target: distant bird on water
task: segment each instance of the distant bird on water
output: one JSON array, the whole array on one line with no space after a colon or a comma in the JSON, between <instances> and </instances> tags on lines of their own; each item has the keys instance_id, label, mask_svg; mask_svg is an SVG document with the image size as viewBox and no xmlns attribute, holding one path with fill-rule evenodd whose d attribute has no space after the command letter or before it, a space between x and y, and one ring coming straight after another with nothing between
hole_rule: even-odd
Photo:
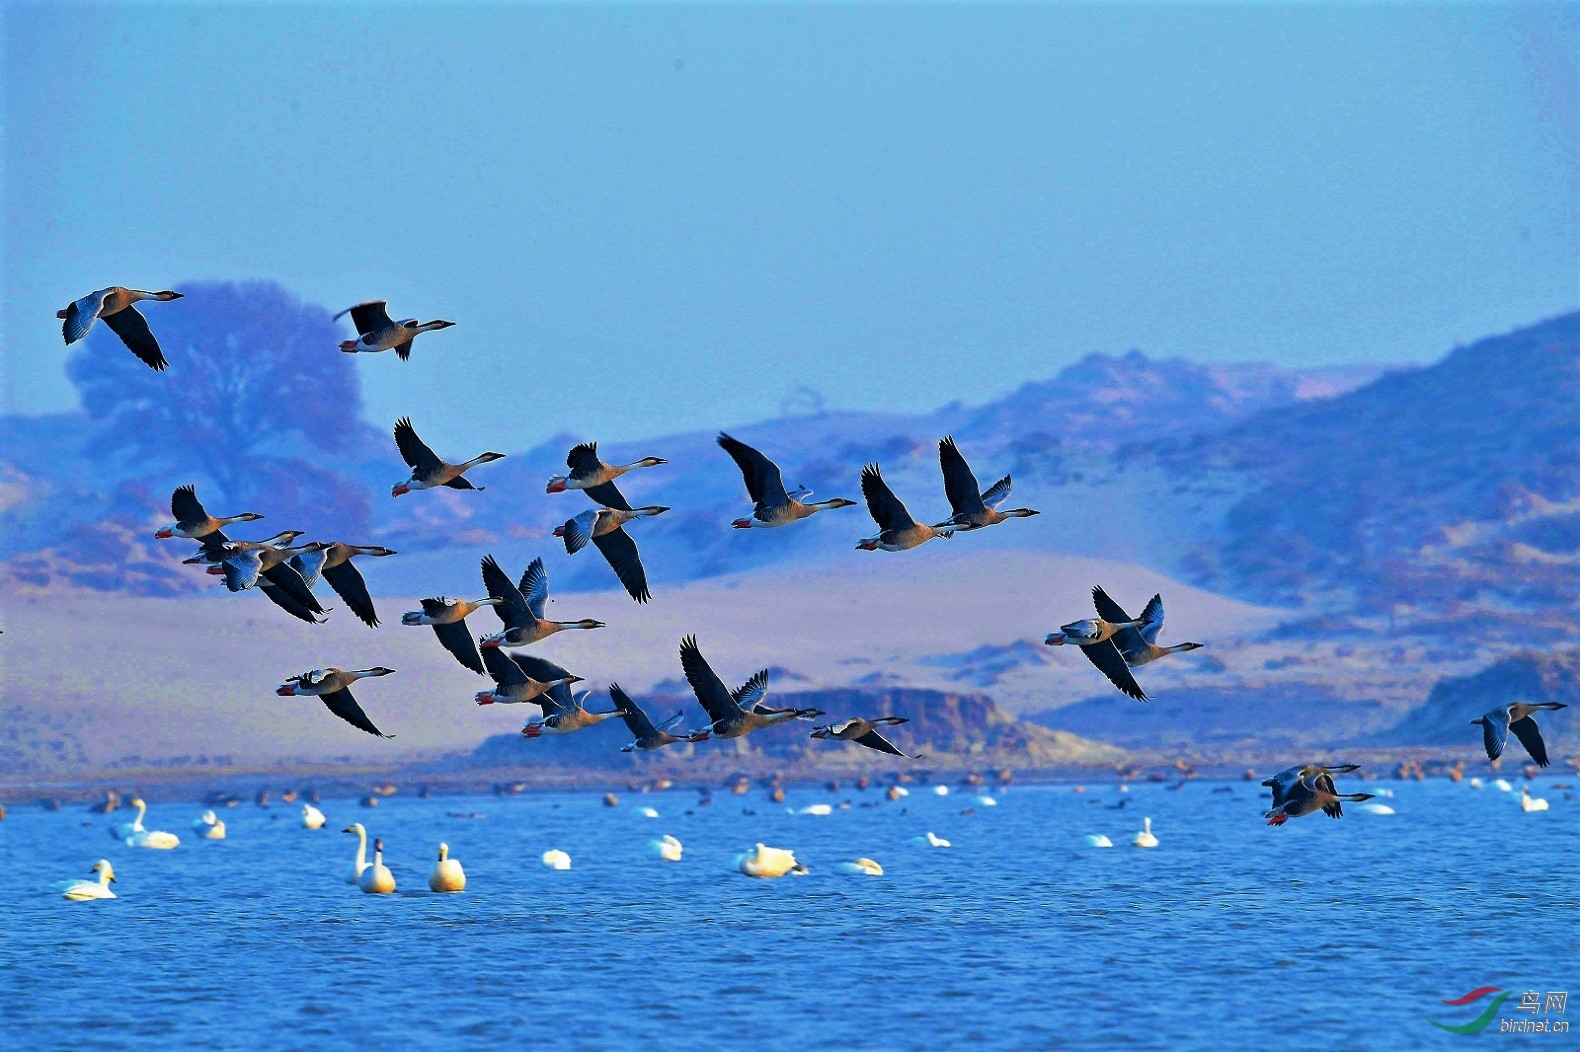
<instances>
[{"instance_id":1,"label":"distant bird on water","mask_svg":"<svg viewBox=\"0 0 1580 1052\"><path fill-rule=\"evenodd\" d=\"M482 607L495 605L500 601L490 596L474 601L459 600L441 596L421 599L422 610L403 613L402 624L406 626L431 626L442 645L464 666L479 674L485 674L484 665L470 632L465 624L465 618Z\"/></svg>"},{"instance_id":2,"label":"distant bird on water","mask_svg":"<svg viewBox=\"0 0 1580 1052\"><path fill-rule=\"evenodd\" d=\"M370 894L393 894L396 889L396 882L390 870L384 865L382 855L382 839L375 839L373 862L362 873L358 882L361 891Z\"/></svg>"},{"instance_id":3,"label":"distant bird on water","mask_svg":"<svg viewBox=\"0 0 1580 1052\"><path fill-rule=\"evenodd\" d=\"M608 499L616 502L611 506L587 510L554 529L554 536L562 538L568 555L580 552L590 541L597 547L631 597L639 603L647 603L651 597L645 571L635 542L624 529L625 524L636 519L656 516L670 510L663 506L648 506L633 509L611 482L599 491Z\"/></svg>"},{"instance_id":4,"label":"distant bird on water","mask_svg":"<svg viewBox=\"0 0 1580 1052\"><path fill-rule=\"evenodd\" d=\"M442 842L439 846L437 862L430 874L428 883L431 891L437 893L451 893L463 891L466 883L466 877L460 862L449 857L447 844Z\"/></svg>"},{"instance_id":5,"label":"distant bird on water","mask_svg":"<svg viewBox=\"0 0 1580 1052\"><path fill-rule=\"evenodd\" d=\"M373 353L393 349L403 362L409 359L412 343L417 334L452 327L455 323L443 320L421 323L414 318L397 322L392 320L387 312L385 300L373 300L360 303L335 315L334 321L349 313L359 334L359 339L341 342L338 349L347 353Z\"/></svg>"},{"instance_id":6,"label":"distant bird on water","mask_svg":"<svg viewBox=\"0 0 1580 1052\"><path fill-rule=\"evenodd\" d=\"M1491 760L1499 760L1505 749L1508 735L1511 730L1539 767L1549 766L1550 761L1538 727L1531 715L1538 710L1559 710L1567 707L1565 703L1546 702L1542 703L1516 703L1498 707L1469 722L1482 725L1486 753Z\"/></svg>"},{"instance_id":7,"label":"distant bird on water","mask_svg":"<svg viewBox=\"0 0 1580 1052\"><path fill-rule=\"evenodd\" d=\"M1113 642L1114 635L1122 629L1137 627L1138 622L1132 621L1115 623L1099 618L1082 620L1062 626L1059 632L1050 634L1045 640L1046 645L1077 645L1092 663L1122 692L1139 701L1147 701L1148 697L1135 681L1123 657Z\"/></svg>"},{"instance_id":8,"label":"distant bird on water","mask_svg":"<svg viewBox=\"0 0 1580 1052\"><path fill-rule=\"evenodd\" d=\"M57 313L57 318L63 320L63 338L68 346L84 338L96 321L102 319L137 357L156 371L163 371L168 364L145 319L133 304L143 300L168 301L183 298L182 294L173 291L145 292L117 286L113 286L87 295Z\"/></svg>"},{"instance_id":9,"label":"distant bird on water","mask_svg":"<svg viewBox=\"0 0 1580 1052\"><path fill-rule=\"evenodd\" d=\"M869 464L863 468L861 475L861 487L870 514L879 528L878 536L861 540L856 547L860 550L881 550L894 552L909 550L937 537L948 538L953 537L954 529L927 526L917 522L884 481L877 464Z\"/></svg>"},{"instance_id":10,"label":"distant bird on water","mask_svg":"<svg viewBox=\"0 0 1580 1052\"><path fill-rule=\"evenodd\" d=\"M316 669L291 677L277 689L276 694L283 697L306 696L318 696L330 712L358 729L380 737L395 737L381 732L369 718L351 693L349 687L358 680L394 674L395 670L383 667L376 667L362 670L346 671L336 668Z\"/></svg>"},{"instance_id":11,"label":"distant bird on water","mask_svg":"<svg viewBox=\"0 0 1580 1052\"><path fill-rule=\"evenodd\" d=\"M1347 773L1359 769L1359 765L1347 764L1332 766L1306 764L1288 768L1260 784L1271 789L1273 807L1262 814L1272 826L1284 824L1288 819L1302 817L1320 810L1332 818L1342 818L1342 801L1361 802L1372 799L1374 795L1364 793L1342 794L1337 792L1332 777L1334 773Z\"/></svg>"},{"instance_id":12,"label":"distant bird on water","mask_svg":"<svg viewBox=\"0 0 1580 1052\"><path fill-rule=\"evenodd\" d=\"M661 724L655 725L642 708L615 683L611 683L608 688L612 702L623 711L623 720L634 737L633 742L621 747L621 752L648 751L671 744L688 741L688 736L671 734L668 729L681 721L684 715L683 711L678 711Z\"/></svg>"},{"instance_id":13,"label":"distant bird on water","mask_svg":"<svg viewBox=\"0 0 1580 1052\"><path fill-rule=\"evenodd\" d=\"M568 475L553 475L546 485L546 493L559 493L571 489L581 490L598 503L611 507L621 507L624 499L611 487L615 479L633 470L668 464L665 459L649 456L628 465L613 465L603 462L598 455L596 442L578 444L569 451L567 458Z\"/></svg>"},{"instance_id":14,"label":"distant bird on water","mask_svg":"<svg viewBox=\"0 0 1580 1052\"><path fill-rule=\"evenodd\" d=\"M1011 490L1011 478L1008 474L993 484L988 490L982 491L969 465L956 446L952 437L945 437L939 444L940 462L947 496L953 513L950 519L934 528L939 529L975 530L1003 522L1010 518L1036 516L1040 511L1027 508L999 511L997 507L1008 498Z\"/></svg>"},{"instance_id":15,"label":"distant bird on water","mask_svg":"<svg viewBox=\"0 0 1580 1052\"><path fill-rule=\"evenodd\" d=\"M481 561L482 578L489 595L500 601L493 607L506 627L503 631L484 637L480 642L481 648L505 647L525 647L566 629L592 630L605 627L604 623L593 619L570 622L548 621L544 616L549 596L548 580L542 559L538 557L527 567L518 584L512 582L490 554Z\"/></svg>"},{"instance_id":16,"label":"distant bird on water","mask_svg":"<svg viewBox=\"0 0 1580 1052\"><path fill-rule=\"evenodd\" d=\"M848 741L876 751L910 759L919 759L920 757L907 755L887 740L875 728L879 726L892 726L909 722L909 718L890 716L869 720L857 717L814 729L811 733L812 738Z\"/></svg>"},{"instance_id":17,"label":"distant bird on water","mask_svg":"<svg viewBox=\"0 0 1580 1052\"><path fill-rule=\"evenodd\" d=\"M690 741L701 741L711 737L723 739L740 737L753 731L795 719L811 719L825 714L816 708L794 709L779 709L760 704L768 688L768 669L761 670L733 692L728 689L702 655L694 636L688 636L681 641L680 654L685 678L712 721L710 728L691 734Z\"/></svg>"},{"instance_id":18,"label":"distant bird on water","mask_svg":"<svg viewBox=\"0 0 1580 1052\"><path fill-rule=\"evenodd\" d=\"M392 486L392 496L397 497L411 491L441 487L481 491L484 487L475 486L463 476L465 472L477 465L503 459L506 455L495 452L486 452L461 464L451 464L442 460L418 436L409 418L400 418L394 428L394 438L401 456L412 471L411 478Z\"/></svg>"},{"instance_id":19,"label":"distant bird on water","mask_svg":"<svg viewBox=\"0 0 1580 1052\"><path fill-rule=\"evenodd\" d=\"M1156 640L1163 626L1164 610L1160 594L1155 594L1145 607L1139 619L1134 619L1136 627L1125 627L1116 632L1111 639L1128 666L1134 667L1145 664L1170 654L1203 648L1204 644L1196 642L1184 642L1165 647L1157 645ZM1099 586L1092 589L1094 605L1099 617L1111 623L1122 624L1133 621L1127 613Z\"/></svg>"},{"instance_id":20,"label":"distant bird on water","mask_svg":"<svg viewBox=\"0 0 1580 1052\"><path fill-rule=\"evenodd\" d=\"M759 451L721 432L715 441L733 458L741 471L750 499L755 503L752 517L734 519L732 525L735 529L780 527L811 516L819 511L853 506L857 503L844 497L803 504L804 498L811 495L811 491L798 488L793 494L786 491L779 467Z\"/></svg>"},{"instance_id":21,"label":"distant bird on water","mask_svg":"<svg viewBox=\"0 0 1580 1052\"><path fill-rule=\"evenodd\" d=\"M228 517L217 518L209 514L195 495L195 486L187 485L174 489L171 499L171 509L176 521L160 528L154 536L158 539L168 539L177 536L196 540L212 534L227 525L239 522L256 521L265 517L259 514L248 512Z\"/></svg>"},{"instance_id":22,"label":"distant bird on water","mask_svg":"<svg viewBox=\"0 0 1580 1052\"><path fill-rule=\"evenodd\" d=\"M117 897L108 885L116 880L111 862L101 859L89 871L97 875L95 880L73 879L56 882L52 885L52 889L60 893L65 898L72 901L84 901L98 899L113 899Z\"/></svg>"}]
</instances>

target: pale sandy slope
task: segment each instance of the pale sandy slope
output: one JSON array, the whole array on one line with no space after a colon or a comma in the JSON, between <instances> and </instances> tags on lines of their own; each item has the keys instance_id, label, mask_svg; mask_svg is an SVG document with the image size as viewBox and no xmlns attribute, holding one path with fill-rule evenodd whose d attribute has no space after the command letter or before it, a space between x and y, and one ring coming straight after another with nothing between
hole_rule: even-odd
<instances>
[{"instance_id":1,"label":"pale sandy slope","mask_svg":"<svg viewBox=\"0 0 1580 1052\"><path fill-rule=\"evenodd\" d=\"M79 737L95 765L124 757L229 756L236 762L402 755L471 747L490 734L518 729L535 706L476 707L471 696L489 682L456 665L427 629L401 627L400 615L414 600L375 597L384 625L370 631L339 609L319 628L299 623L254 594L183 600L138 599L83 591L5 597L0 682L11 731L50 737L38 720L49 715ZM1099 582L1135 612L1155 590L1165 592L1169 616L1165 642L1189 638L1221 643L1274 624L1277 614L1204 593L1134 565L1018 550L971 549L969 536L902 554L853 552L805 567L786 566L665 589L645 608L614 591L556 596L549 616L567 620L591 617L608 622L606 630L565 633L535 649L599 687L613 680L636 692L681 676L676 650L681 635L694 632L719 673L733 685L761 666L780 666L806 679L783 686L844 685L863 680L987 693L1020 712L1105 692L1098 674L1072 649L1039 646L1046 631L1090 612L1089 588ZM333 719L315 699L276 698L272 690L286 675L324 665L357 668L383 664L399 674L361 684L356 692L372 718L397 741L377 741ZM1029 660L986 688L958 677L956 654L1021 642ZM1142 671L1149 690L1192 674L1187 655ZM498 629L498 619L486 610L470 619L474 635Z\"/></svg>"}]
</instances>

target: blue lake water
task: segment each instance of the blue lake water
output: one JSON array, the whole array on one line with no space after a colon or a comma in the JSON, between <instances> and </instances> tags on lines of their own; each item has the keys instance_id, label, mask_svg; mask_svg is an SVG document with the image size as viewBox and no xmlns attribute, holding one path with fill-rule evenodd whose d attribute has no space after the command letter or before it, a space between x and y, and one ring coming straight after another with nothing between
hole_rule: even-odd
<instances>
[{"instance_id":1,"label":"blue lake water","mask_svg":"<svg viewBox=\"0 0 1580 1052\"><path fill-rule=\"evenodd\" d=\"M1440 1003L1487 984L1515 991L1499 1015L1516 1019L1520 992L1580 991L1580 804L1546 778L1534 784L1553 809L1527 815L1514 795L1445 782L1391 783L1393 816L1310 817L1268 829L1252 785L1194 782L1175 792L1158 785L1016 788L995 795L998 807L979 806L964 789L809 817L785 812L814 802L879 802L879 794L793 788L785 805L717 792L708 808L680 788L603 807L597 793L389 800L374 810L326 800L327 828L304 830L293 805L225 809L226 841L201 842L189 830L201 806L153 802L146 826L181 834L182 847L165 853L123 847L105 829L131 813L46 812L17 802L0 828L0 1016L9 1047L30 1049L335 1048L794 1048L1455 1048L1475 1039L1440 1032L1425 1020L1468 1023L1486 1003L1448 1008ZM383 839L399 894L367 896L342 881L356 842L339 830L357 820ZM731 872L732 857L758 841L795 850L809 876L759 881ZM67 903L48 884L86 872L100 856L115 864L117 901ZM425 884L441 838L468 870L464 894L431 895ZM681 864L648 860L643 844L667 832L685 844ZM835 862L872 856L887 870L879 879L837 875ZM1511 1038L1493 1025L1483 1038L1573 1048L1574 1035ZM549 847L570 852L573 869L555 873L537 861ZM1161 846L1141 851L1128 842L1149 815ZM930 830L953 842L949 850L907 847L908 838ZM1109 835L1112 851L1083 847L1085 833ZM447 818L455 810L482 812L482 820Z\"/></svg>"}]
</instances>

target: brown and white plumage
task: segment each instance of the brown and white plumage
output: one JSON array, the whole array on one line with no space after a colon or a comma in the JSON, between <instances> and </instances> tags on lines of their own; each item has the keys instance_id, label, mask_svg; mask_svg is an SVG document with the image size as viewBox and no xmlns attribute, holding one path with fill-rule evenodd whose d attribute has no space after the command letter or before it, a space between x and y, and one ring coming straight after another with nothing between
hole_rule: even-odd
<instances>
[{"instance_id":1,"label":"brown and white plumage","mask_svg":"<svg viewBox=\"0 0 1580 1052\"><path fill-rule=\"evenodd\" d=\"M618 507L610 498L618 496L617 491L611 494L613 480L633 470L667 464L665 459L650 456L626 465L613 465L603 462L597 454L597 442L579 444L571 449L567 456L568 474L551 476L546 487L546 493L557 493L572 489L582 490L592 499L607 506Z\"/></svg>"},{"instance_id":2,"label":"brown and white plumage","mask_svg":"<svg viewBox=\"0 0 1580 1052\"><path fill-rule=\"evenodd\" d=\"M1263 816L1269 819L1268 825L1282 825L1291 818L1297 818L1320 811L1335 819L1343 817L1341 801L1360 802L1374 798L1370 793L1341 794L1337 792L1332 777L1333 773L1344 773L1359 769L1358 765L1348 764L1333 766L1308 764L1289 768L1260 784L1271 789L1273 805Z\"/></svg>"},{"instance_id":3,"label":"brown and white plumage","mask_svg":"<svg viewBox=\"0 0 1580 1052\"><path fill-rule=\"evenodd\" d=\"M842 498L804 503L804 498L811 495L810 490L800 489L793 495L786 490L779 467L759 451L721 431L716 440L718 445L730 455L741 471L750 499L755 503L752 517L732 520L733 528L771 528L783 526L811 516L819 511L853 506L856 502Z\"/></svg>"},{"instance_id":4,"label":"brown and white plumage","mask_svg":"<svg viewBox=\"0 0 1580 1052\"><path fill-rule=\"evenodd\" d=\"M473 601L459 600L441 596L421 599L422 610L406 612L402 617L402 624L408 626L430 625L442 645L465 667L479 674L485 674L485 667L470 633L465 624L465 618L482 607L496 604L499 600L489 597Z\"/></svg>"},{"instance_id":5,"label":"brown and white plumage","mask_svg":"<svg viewBox=\"0 0 1580 1052\"><path fill-rule=\"evenodd\" d=\"M217 548L218 561L207 569L210 574L223 577L228 591L237 592L257 587L275 604L300 619L313 624L326 612L311 591L298 569L289 563L296 553L318 551L323 545L319 541L295 548L252 542L227 542ZM216 536L211 533L205 540Z\"/></svg>"},{"instance_id":6,"label":"brown and white plumage","mask_svg":"<svg viewBox=\"0 0 1580 1052\"><path fill-rule=\"evenodd\" d=\"M75 301L56 314L63 322L63 339L68 346L85 337L96 321L102 319L137 357L156 371L163 371L168 364L144 317L133 304L145 300L168 301L183 298L182 294L172 291L146 292L112 285Z\"/></svg>"},{"instance_id":7,"label":"brown and white plumage","mask_svg":"<svg viewBox=\"0 0 1580 1052\"><path fill-rule=\"evenodd\" d=\"M558 683L541 697L540 702L544 711L544 717L528 722L521 734L530 739L547 734L565 734L590 728L608 719L625 716L622 708L601 712L591 712L584 707L585 695L575 696L567 683Z\"/></svg>"},{"instance_id":8,"label":"brown and white plumage","mask_svg":"<svg viewBox=\"0 0 1580 1052\"><path fill-rule=\"evenodd\" d=\"M1100 618L1083 620L1062 626L1059 632L1050 634L1045 641L1048 645L1077 645L1094 666L1120 691L1139 701L1147 701L1148 697L1136 682L1125 660L1113 642L1114 635L1123 628L1135 627L1136 622L1113 623Z\"/></svg>"},{"instance_id":9,"label":"brown and white plumage","mask_svg":"<svg viewBox=\"0 0 1580 1052\"><path fill-rule=\"evenodd\" d=\"M683 711L677 711L662 724L655 725L642 708L614 682L607 687L612 701L623 713L623 719L635 740L621 748L621 752L647 751L690 740L690 735L674 735L667 729L680 722L684 715Z\"/></svg>"},{"instance_id":10,"label":"brown and white plumage","mask_svg":"<svg viewBox=\"0 0 1580 1052\"><path fill-rule=\"evenodd\" d=\"M546 704L545 695L556 686L579 682L581 678L570 674L556 664L532 655L508 655L496 647L482 649L482 660L488 675L496 682L496 689L476 693L475 700L480 705L536 702L541 706Z\"/></svg>"},{"instance_id":11,"label":"brown and white plumage","mask_svg":"<svg viewBox=\"0 0 1580 1052\"><path fill-rule=\"evenodd\" d=\"M856 547L861 550L905 551L938 537L949 538L953 536L954 530L928 526L918 523L884 481L877 464L869 464L863 468L861 475L861 487L869 512L879 528L878 536L861 540Z\"/></svg>"},{"instance_id":12,"label":"brown and white plumage","mask_svg":"<svg viewBox=\"0 0 1580 1052\"><path fill-rule=\"evenodd\" d=\"M737 738L756 730L794 719L811 719L824 714L815 708L797 709L778 709L761 704L768 687L768 670L763 668L733 692L727 688L702 655L695 636L687 636L681 641L680 656L685 678L712 722L709 728L689 735L689 740L700 741L709 737Z\"/></svg>"},{"instance_id":13,"label":"brown and white plumage","mask_svg":"<svg viewBox=\"0 0 1580 1052\"><path fill-rule=\"evenodd\" d=\"M175 489L172 494L171 508L175 521L159 529L154 536L158 539L168 539L177 536L197 540L209 535L232 523L261 520L263 515L249 512L227 517L215 517L209 514L195 495L195 486L189 484Z\"/></svg>"},{"instance_id":14,"label":"brown and white plumage","mask_svg":"<svg viewBox=\"0 0 1580 1052\"><path fill-rule=\"evenodd\" d=\"M1505 750L1508 734L1512 731L1538 766L1547 767L1550 762L1540 731L1532 716L1534 712L1544 710L1556 711L1567 707L1565 703L1546 702L1542 703L1516 703L1497 707L1471 722L1483 726L1484 746L1489 760L1498 760Z\"/></svg>"},{"instance_id":15,"label":"brown and white plumage","mask_svg":"<svg viewBox=\"0 0 1580 1052\"><path fill-rule=\"evenodd\" d=\"M631 520L656 516L670 510L662 505L632 509L610 482L607 496L619 506L590 509L568 520L554 530L554 535L563 539L568 554L575 554L591 543L597 547L633 599L640 603L647 603L651 597L644 568L636 544L623 528Z\"/></svg>"},{"instance_id":16,"label":"brown and white plumage","mask_svg":"<svg viewBox=\"0 0 1580 1052\"><path fill-rule=\"evenodd\" d=\"M869 720L859 717L855 717L825 726L814 728L810 736L819 739L830 739L851 742L872 750L909 759L920 759L920 756L910 756L891 743L875 729L879 726L890 726L909 722L908 718L889 716Z\"/></svg>"},{"instance_id":17,"label":"brown and white plumage","mask_svg":"<svg viewBox=\"0 0 1580 1052\"><path fill-rule=\"evenodd\" d=\"M1135 667L1174 653L1200 649L1204 644L1193 642L1186 642L1165 647L1155 643L1165 620L1161 594L1155 594L1147 604L1139 618L1133 619L1098 585L1092 589L1094 606L1100 618L1113 623L1135 622L1134 627L1123 627L1112 636L1113 642L1128 666Z\"/></svg>"},{"instance_id":18,"label":"brown and white plumage","mask_svg":"<svg viewBox=\"0 0 1580 1052\"><path fill-rule=\"evenodd\" d=\"M535 559L524 572L519 583L513 583L490 554L482 560L482 578L489 595L500 601L493 607L505 626L504 630L485 637L479 642L482 647L525 647L564 630L573 629L587 630L605 627L603 622L589 619L573 622L548 621L544 616L549 595L547 574L541 558Z\"/></svg>"},{"instance_id":19,"label":"brown and white plumage","mask_svg":"<svg viewBox=\"0 0 1580 1052\"><path fill-rule=\"evenodd\" d=\"M1008 498L1012 484L1010 475L1004 476L986 491L982 491L969 465L956 446L952 437L945 437L939 444L940 462L946 493L953 513L950 519L934 528L951 528L970 531L997 524L1014 517L1027 517L1040 514L1037 510L1025 508L999 511L997 506Z\"/></svg>"},{"instance_id":20,"label":"brown and white plumage","mask_svg":"<svg viewBox=\"0 0 1580 1052\"><path fill-rule=\"evenodd\" d=\"M337 668L317 669L290 678L275 692L280 696L318 696L330 712L357 728L379 737L394 738L379 731L350 692L351 684L361 679L393 674L395 670L381 667L347 672Z\"/></svg>"},{"instance_id":21,"label":"brown and white plumage","mask_svg":"<svg viewBox=\"0 0 1580 1052\"><path fill-rule=\"evenodd\" d=\"M358 339L340 343L340 350L347 353L373 353L393 349L403 362L409 359L413 339L421 333L452 327L455 323L443 320L422 323L414 318L397 322L392 320L387 312L387 300L372 300L360 303L335 315L335 320L349 313L359 334Z\"/></svg>"},{"instance_id":22,"label":"brown and white plumage","mask_svg":"<svg viewBox=\"0 0 1580 1052\"><path fill-rule=\"evenodd\" d=\"M502 459L506 455L495 452L487 452L461 464L451 464L441 459L418 436L409 418L401 418L394 427L394 438L402 458L412 470L411 478L392 486L392 496L400 496L413 490L429 489L442 486L456 489L481 491L483 487L475 486L464 477L465 472L476 465Z\"/></svg>"}]
</instances>

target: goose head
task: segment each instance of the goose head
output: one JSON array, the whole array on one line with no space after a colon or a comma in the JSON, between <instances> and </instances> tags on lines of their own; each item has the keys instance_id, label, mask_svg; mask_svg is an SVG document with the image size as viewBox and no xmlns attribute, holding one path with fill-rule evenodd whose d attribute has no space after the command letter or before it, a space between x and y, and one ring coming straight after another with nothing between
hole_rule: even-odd
<instances>
[{"instance_id":1,"label":"goose head","mask_svg":"<svg viewBox=\"0 0 1580 1052\"><path fill-rule=\"evenodd\" d=\"M1175 649L1182 652L1204 648L1206 645L1198 642L1185 642L1180 644L1176 645Z\"/></svg>"},{"instance_id":2,"label":"goose head","mask_svg":"<svg viewBox=\"0 0 1580 1052\"><path fill-rule=\"evenodd\" d=\"M496 452L490 451L479 455L474 461L476 463L486 463L504 459L507 455Z\"/></svg>"},{"instance_id":3,"label":"goose head","mask_svg":"<svg viewBox=\"0 0 1580 1052\"><path fill-rule=\"evenodd\" d=\"M379 666L364 670L360 670L358 674L359 678L372 678L385 676L395 674L396 670L385 667Z\"/></svg>"},{"instance_id":4,"label":"goose head","mask_svg":"<svg viewBox=\"0 0 1580 1052\"><path fill-rule=\"evenodd\" d=\"M652 467L666 464L669 462L662 458L648 456L637 462L636 466L643 467Z\"/></svg>"},{"instance_id":5,"label":"goose head","mask_svg":"<svg viewBox=\"0 0 1580 1052\"><path fill-rule=\"evenodd\" d=\"M830 509L834 509L858 506L856 501L844 498L831 498L829 500L818 502L819 506Z\"/></svg>"},{"instance_id":6,"label":"goose head","mask_svg":"<svg viewBox=\"0 0 1580 1052\"><path fill-rule=\"evenodd\" d=\"M115 882L116 878L111 863L107 860L101 859L90 869L90 873L99 875L101 879L106 882Z\"/></svg>"},{"instance_id":7,"label":"goose head","mask_svg":"<svg viewBox=\"0 0 1580 1052\"><path fill-rule=\"evenodd\" d=\"M168 290L152 293L150 298L160 301L169 301L184 298L184 294Z\"/></svg>"}]
</instances>

